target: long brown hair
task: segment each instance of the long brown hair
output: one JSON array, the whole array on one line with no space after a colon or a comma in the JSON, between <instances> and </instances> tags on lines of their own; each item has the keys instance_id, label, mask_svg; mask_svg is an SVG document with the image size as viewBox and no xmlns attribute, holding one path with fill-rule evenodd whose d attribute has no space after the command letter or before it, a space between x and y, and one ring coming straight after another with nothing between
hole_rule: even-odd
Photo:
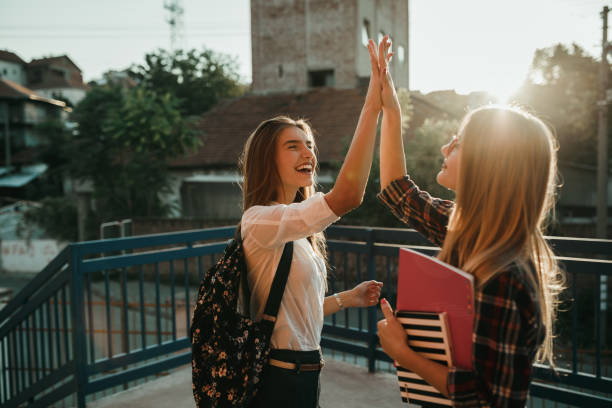
<instances>
[{"instance_id":1,"label":"long brown hair","mask_svg":"<svg viewBox=\"0 0 612 408\"><path fill-rule=\"evenodd\" d=\"M243 199L243 212L254 205L267 205L278 199L277 194L278 188L282 182L275 162L277 139L283 130L292 126L300 129L312 138L313 133L309 124L303 119L294 120L285 116L278 116L261 122L248 138L239 160L239 167L243 177L242 187ZM325 239L323 233L318 233L307 238L315 251L326 260L326 248ZM293 202L300 202L315 194L315 185L299 188ZM313 169L313 176L316 181L316 169Z\"/></svg>"},{"instance_id":2,"label":"long brown hair","mask_svg":"<svg viewBox=\"0 0 612 408\"><path fill-rule=\"evenodd\" d=\"M450 218L447 235L439 255L440 259L473 274L478 285L482 285L513 262L522 266L527 273L528 283L536 290L541 321L546 329L545 339L537 355L538 361L546 360L553 366L552 342L553 336L552 328L558 303L558 294L563 288L563 278L543 234L544 224L553 205L557 184L556 143L552 131L538 118L517 108L496 106L490 106L475 110L467 115L462 123L458 136L461 153L456 194L456 205Z\"/></svg>"}]
</instances>

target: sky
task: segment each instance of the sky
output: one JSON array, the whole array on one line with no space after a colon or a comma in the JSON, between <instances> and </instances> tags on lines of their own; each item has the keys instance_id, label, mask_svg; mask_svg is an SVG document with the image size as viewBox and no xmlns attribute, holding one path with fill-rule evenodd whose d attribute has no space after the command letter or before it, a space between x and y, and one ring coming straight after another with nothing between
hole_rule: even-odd
<instances>
[{"instance_id":1,"label":"sky","mask_svg":"<svg viewBox=\"0 0 612 408\"><path fill-rule=\"evenodd\" d=\"M599 0L410 0L410 34L409 60L410 68L410 88L424 92L445 89L454 89L461 93L488 91L503 99L522 84L527 75L535 50L559 43L577 43L594 56L600 56L602 33L601 9L606 5L612 7L612 1ZM170 46L170 32L163 0L0 0L0 48L14 52L26 61L45 56L66 54L82 69L85 81L100 78L103 72L111 69L120 70L142 61L145 53ZM180 41L182 48L208 48L234 56L237 60L242 81L248 84L251 75L250 0L182 0L184 11L182 35Z\"/></svg>"}]
</instances>

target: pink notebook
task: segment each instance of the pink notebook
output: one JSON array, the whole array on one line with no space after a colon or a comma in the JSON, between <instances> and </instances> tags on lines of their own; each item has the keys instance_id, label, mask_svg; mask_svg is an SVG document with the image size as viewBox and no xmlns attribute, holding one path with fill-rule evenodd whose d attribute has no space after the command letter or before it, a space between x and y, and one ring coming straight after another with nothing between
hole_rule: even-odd
<instances>
[{"instance_id":1,"label":"pink notebook","mask_svg":"<svg viewBox=\"0 0 612 408\"><path fill-rule=\"evenodd\" d=\"M453 362L454 366L466 369L472 369L472 336L474 320L473 276L461 270L436 259L408 249L402 248L399 254L397 311L440 313L446 312L450 334Z\"/></svg>"}]
</instances>

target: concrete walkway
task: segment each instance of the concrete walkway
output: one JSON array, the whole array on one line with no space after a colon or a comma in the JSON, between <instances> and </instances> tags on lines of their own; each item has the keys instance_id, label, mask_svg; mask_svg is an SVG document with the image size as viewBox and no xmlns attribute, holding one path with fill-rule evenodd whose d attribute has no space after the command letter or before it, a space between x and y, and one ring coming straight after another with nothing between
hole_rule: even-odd
<instances>
[{"instance_id":1,"label":"concrete walkway","mask_svg":"<svg viewBox=\"0 0 612 408\"><path fill-rule=\"evenodd\" d=\"M392 408L409 407L401 401L396 375L380 372L369 374L366 368L343 362L327 357L326 364L321 376L321 392L320 405L324 408L348 407L353 408ZM88 407L103 408L150 408L154 407L189 408L195 408L191 388L191 367L186 367L178 370L173 374L87 404Z\"/></svg>"}]
</instances>

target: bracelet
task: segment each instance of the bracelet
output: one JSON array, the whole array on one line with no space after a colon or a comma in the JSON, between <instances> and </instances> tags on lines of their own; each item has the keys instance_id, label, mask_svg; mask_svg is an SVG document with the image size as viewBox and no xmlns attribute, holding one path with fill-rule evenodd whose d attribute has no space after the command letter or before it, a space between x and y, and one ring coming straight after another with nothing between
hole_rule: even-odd
<instances>
[{"instance_id":1,"label":"bracelet","mask_svg":"<svg viewBox=\"0 0 612 408\"><path fill-rule=\"evenodd\" d=\"M333 296L335 299L338 305L340 310L344 309L344 306L340 297L338 293L335 293Z\"/></svg>"}]
</instances>

